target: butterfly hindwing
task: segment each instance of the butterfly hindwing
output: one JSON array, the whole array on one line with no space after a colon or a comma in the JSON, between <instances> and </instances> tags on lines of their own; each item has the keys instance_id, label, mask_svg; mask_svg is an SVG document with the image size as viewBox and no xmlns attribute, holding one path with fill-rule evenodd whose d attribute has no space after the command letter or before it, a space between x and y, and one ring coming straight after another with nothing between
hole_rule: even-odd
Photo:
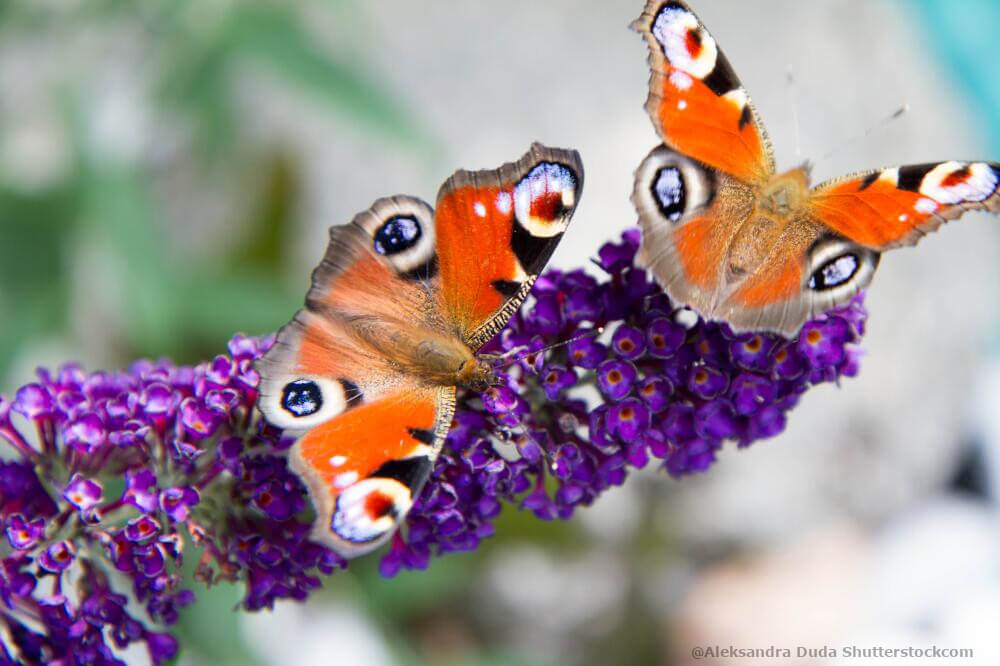
<instances>
[{"instance_id":1,"label":"butterfly hindwing","mask_svg":"<svg viewBox=\"0 0 1000 666\"><path fill-rule=\"evenodd\" d=\"M331 547L344 556L360 555L377 547L394 532L411 507L430 474L451 422L455 403L455 388L399 386L398 391L358 406L312 429L297 441L290 454L290 467L307 485L316 513L312 538Z\"/></svg>"},{"instance_id":2,"label":"butterfly hindwing","mask_svg":"<svg viewBox=\"0 0 1000 666\"><path fill-rule=\"evenodd\" d=\"M726 284L727 257L742 223L752 215L755 195L749 185L661 145L651 151L637 170L632 200L639 214L642 236L638 259L640 264L650 269L672 300L689 305L702 313L712 312L722 297Z\"/></svg>"},{"instance_id":3,"label":"butterfly hindwing","mask_svg":"<svg viewBox=\"0 0 1000 666\"><path fill-rule=\"evenodd\" d=\"M439 190L435 215L442 305L449 321L473 350L477 349L499 331L526 296L532 284L560 240L578 203L583 183L582 163L577 151L554 149L535 144L521 159L494 170L456 172Z\"/></svg>"},{"instance_id":4,"label":"butterfly hindwing","mask_svg":"<svg viewBox=\"0 0 1000 666\"><path fill-rule=\"evenodd\" d=\"M646 110L665 144L677 151L745 182L758 182L774 172L774 162L769 140L752 104L733 69L709 32L690 8L683 2L675 0L649 0L643 13L632 25L644 38L649 48L650 79Z\"/></svg>"}]
</instances>

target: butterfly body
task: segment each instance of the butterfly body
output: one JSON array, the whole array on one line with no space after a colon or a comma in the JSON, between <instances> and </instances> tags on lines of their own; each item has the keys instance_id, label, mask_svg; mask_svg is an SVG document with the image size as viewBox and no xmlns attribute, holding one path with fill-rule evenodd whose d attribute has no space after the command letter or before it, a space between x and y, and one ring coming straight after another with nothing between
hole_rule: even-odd
<instances>
[{"instance_id":1,"label":"butterfly body","mask_svg":"<svg viewBox=\"0 0 1000 666\"><path fill-rule=\"evenodd\" d=\"M476 353L503 326L522 301L564 232L581 193L583 171L577 152L535 146L517 162L478 172L458 171L441 186L435 210L418 198L399 196L380 199L346 225L331 227L327 254L314 272L304 308L279 332L274 345L257 365L262 377L258 406L270 423L301 434L289 452L289 465L306 484L317 515L312 537L348 557L374 550L395 531L426 482L451 423L457 388L484 391L495 382L492 357Z\"/></svg>"},{"instance_id":2,"label":"butterfly body","mask_svg":"<svg viewBox=\"0 0 1000 666\"><path fill-rule=\"evenodd\" d=\"M777 174L768 136L748 96L714 39L687 4L676 0L649 0L642 15L633 25L649 45L650 85L646 108L664 143L652 150L637 170L633 198L644 234L639 258L675 301L691 306L707 318L727 321L734 330L761 329L793 336L807 319L843 303L870 283L882 251L914 243L944 222L971 210L1000 211L1000 164L985 162L944 162L879 169L857 173L810 188L808 167L802 166Z\"/></svg>"}]
</instances>

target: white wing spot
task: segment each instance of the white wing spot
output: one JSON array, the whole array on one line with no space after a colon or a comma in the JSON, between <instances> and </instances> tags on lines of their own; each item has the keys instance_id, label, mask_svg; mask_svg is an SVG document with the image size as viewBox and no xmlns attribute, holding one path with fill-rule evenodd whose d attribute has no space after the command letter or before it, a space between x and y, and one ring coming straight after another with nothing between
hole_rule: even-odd
<instances>
[{"instance_id":1,"label":"white wing spot","mask_svg":"<svg viewBox=\"0 0 1000 666\"><path fill-rule=\"evenodd\" d=\"M358 480L359 476L356 471L350 471L339 474L335 477L333 481L334 486L341 489L352 485Z\"/></svg>"},{"instance_id":2,"label":"white wing spot","mask_svg":"<svg viewBox=\"0 0 1000 666\"><path fill-rule=\"evenodd\" d=\"M511 194L507 192L501 192L496 195L495 205L498 211L505 215L511 212L513 203Z\"/></svg>"},{"instance_id":3,"label":"white wing spot","mask_svg":"<svg viewBox=\"0 0 1000 666\"><path fill-rule=\"evenodd\" d=\"M473 207L475 214L479 217L486 217L486 209L483 203L476 201Z\"/></svg>"},{"instance_id":4,"label":"white wing spot","mask_svg":"<svg viewBox=\"0 0 1000 666\"><path fill-rule=\"evenodd\" d=\"M346 456L340 455L334 455L329 460L329 464L334 467L338 467L343 465L347 460Z\"/></svg>"},{"instance_id":5,"label":"white wing spot","mask_svg":"<svg viewBox=\"0 0 1000 666\"><path fill-rule=\"evenodd\" d=\"M898 215L898 220L901 222L906 222L908 219L908 215L905 213Z\"/></svg>"},{"instance_id":6,"label":"white wing spot","mask_svg":"<svg viewBox=\"0 0 1000 666\"><path fill-rule=\"evenodd\" d=\"M672 85L679 90L689 90L693 83L692 79L689 75L682 71L675 69L669 74L669 80Z\"/></svg>"},{"instance_id":7,"label":"white wing spot","mask_svg":"<svg viewBox=\"0 0 1000 666\"><path fill-rule=\"evenodd\" d=\"M737 88L726 93L722 98L728 101L739 109L742 110L746 105L748 99L745 91L741 88Z\"/></svg>"},{"instance_id":8,"label":"white wing spot","mask_svg":"<svg viewBox=\"0 0 1000 666\"><path fill-rule=\"evenodd\" d=\"M688 104L686 100L679 100L677 104L677 106L678 110L682 110L686 109Z\"/></svg>"},{"instance_id":9,"label":"white wing spot","mask_svg":"<svg viewBox=\"0 0 1000 666\"><path fill-rule=\"evenodd\" d=\"M921 198L914 204L914 208L918 213L925 214L930 214L935 212L938 207L938 203L931 199L927 198Z\"/></svg>"}]
</instances>

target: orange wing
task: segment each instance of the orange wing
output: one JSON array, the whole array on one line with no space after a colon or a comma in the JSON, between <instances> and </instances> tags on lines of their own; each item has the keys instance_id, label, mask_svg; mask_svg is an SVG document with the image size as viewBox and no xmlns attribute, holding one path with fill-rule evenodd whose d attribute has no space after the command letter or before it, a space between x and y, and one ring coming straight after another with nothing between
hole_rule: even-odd
<instances>
[{"instance_id":1,"label":"orange wing","mask_svg":"<svg viewBox=\"0 0 1000 666\"><path fill-rule=\"evenodd\" d=\"M649 61L651 72L646 109L665 144L676 151L746 182L761 182L774 172L774 160L768 138L752 104L728 61L702 23L685 3L674 0L649 0L643 13L631 26L645 38L650 50Z\"/></svg>"},{"instance_id":2,"label":"orange wing","mask_svg":"<svg viewBox=\"0 0 1000 666\"><path fill-rule=\"evenodd\" d=\"M411 386L373 402L360 405L314 428L296 442L289 454L290 466L307 486L317 514L311 537L346 556L362 554L379 546L394 532L409 510L430 474L442 440L446 436L454 412L455 389Z\"/></svg>"},{"instance_id":3,"label":"orange wing","mask_svg":"<svg viewBox=\"0 0 1000 666\"><path fill-rule=\"evenodd\" d=\"M445 333L443 317L436 315L436 269L434 231L431 208L418 199L399 196L381 199L347 225L332 227L326 255L315 271L305 305L279 333L271 350L256 364L261 376L259 407L270 423L294 431L304 432L290 452L290 465L305 483L317 514L313 538L349 558L375 549L396 529L422 488L445 437L452 418L455 388L430 386L387 357L384 347L393 343L392 332L404 332L411 340Z\"/></svg>"},{"instance_id":4,"label":"orange wing","mask_svg":"<svg viewBox=\"0 0 1000 666\"><path fill-rule=\"evenodd\" d=\"M503 165L498 170L459 171L446 181L439 191L435 216L435 226L442 306L458 334L473 349L477 349L499 331L522 302L561 238L579 201L583 183L583 167L577 151L553 149L536 144L518 161Z\"/></svg>"},{"instance_id":5,"label":"orange wing","mask_svg":"<svg viewBox=\"0 0 1000 666\"><path fill-rule=\"evenodd\" d=\"M810 207L813 217L831 230L865 247L881 251L902 245L911 245L946 221L960 216L969 210L997 211L1000 207L1000 164L983 162L961 162L949 161L876 170L830 181L815 187L810 198Z\"/></svg>"}]
</instances>

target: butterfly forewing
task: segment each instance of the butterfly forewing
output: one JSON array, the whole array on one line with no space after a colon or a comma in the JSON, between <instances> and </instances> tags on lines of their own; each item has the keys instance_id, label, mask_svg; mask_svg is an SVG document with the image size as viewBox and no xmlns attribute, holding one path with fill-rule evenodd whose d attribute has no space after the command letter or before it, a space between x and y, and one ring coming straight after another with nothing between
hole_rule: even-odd
<instances>
[{"instance_id":1,"label":"butterfly forewing","mask_svg":"<svg viewBox=\"0 0 1000 666\"><path fill-rule=\"evenodd\" d=\"M582 192L584 170L577 151L546 148L536 143L522 159L493 170L456 172L442 187L438 196L435 218L437 229L443 308L471 348L477 349L497 333L525 298L533 282L553 252L568 225Z\"/></svg>"},{"instance_id":2,"label":"butterfly forewing","mask_svg":"<svg viewBox=\"0 0 1000 666\"><path fill-rule=\"evenodd\" d=\"M650 80L646 108L654 125L667 146L705 164L746 182L759 182L775 171L769 140L752 104L729 62L710 33L687 5L676 0L649 0L643 13L632 25L644 38L649 48Z\"/></svg>"}]
</instances>

